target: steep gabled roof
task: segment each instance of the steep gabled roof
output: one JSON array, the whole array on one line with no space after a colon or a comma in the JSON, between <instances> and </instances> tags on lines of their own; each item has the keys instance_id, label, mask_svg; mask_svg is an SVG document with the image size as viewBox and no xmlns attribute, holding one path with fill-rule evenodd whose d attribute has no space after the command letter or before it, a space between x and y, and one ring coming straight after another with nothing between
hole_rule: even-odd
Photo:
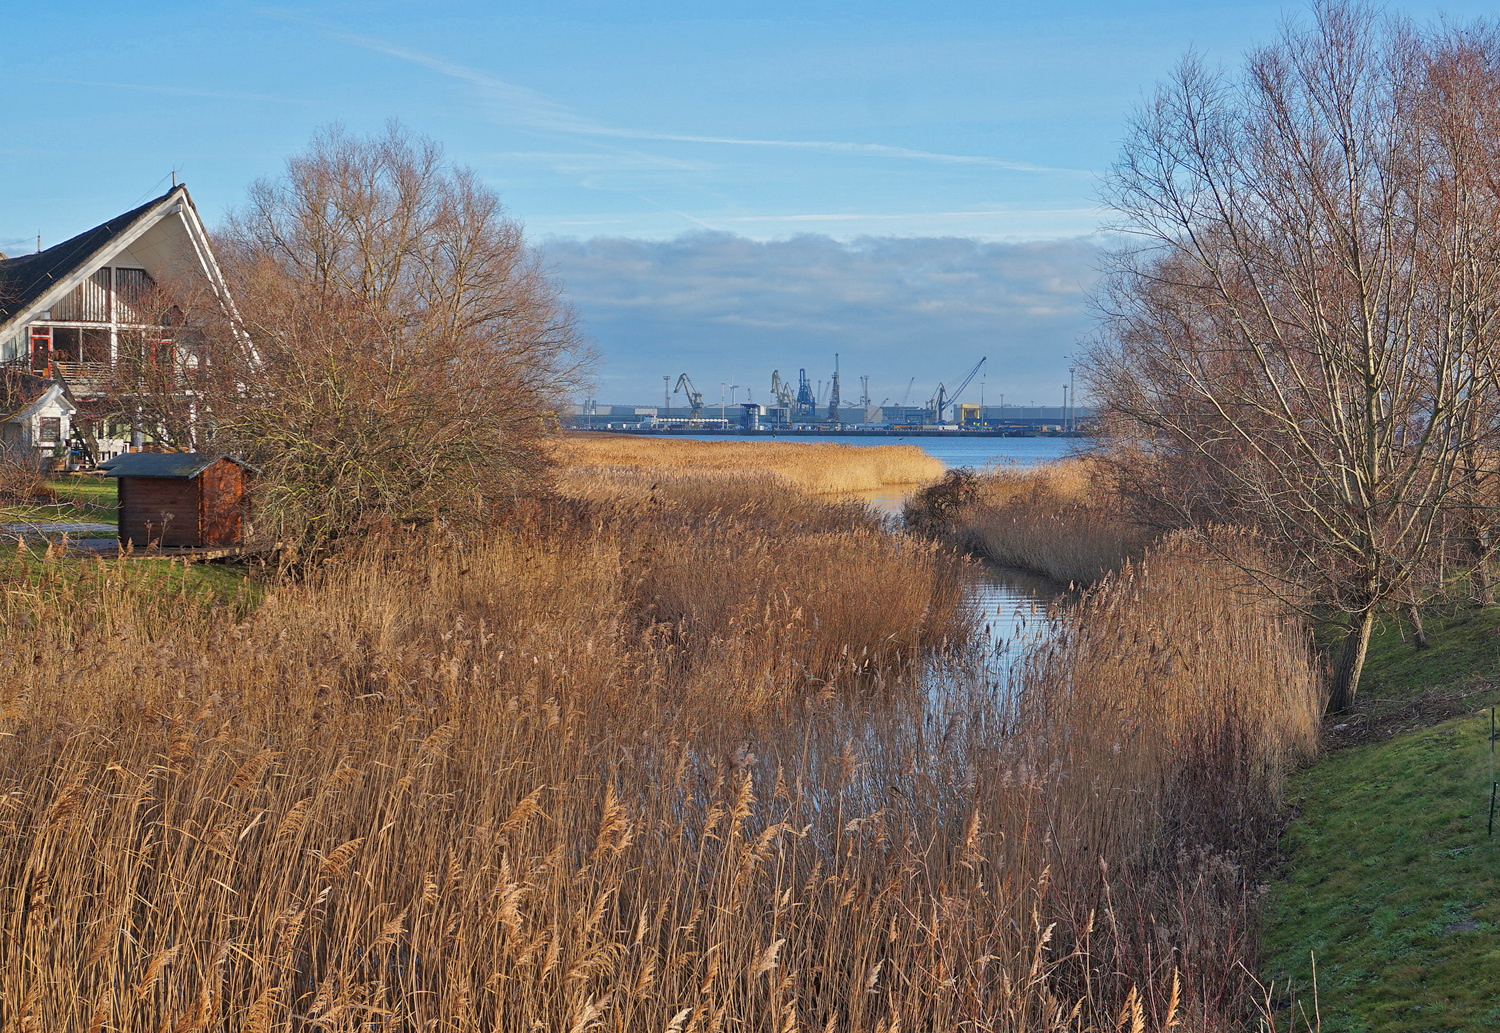
<instances>
[{"instance_id":1,"label":"steep gabled roof","mask_svg":"<svg viewBox=\"0 0 1500 1033\"><path fill-rule=\"evenodd\" d=\"M76 411L77 407L68 396L63 385L56 381L29 373L14 373L7 371L0 379L0 422L10 422L27 418L54 399L60 402L61 407L69 411Z\"/></svg>"},{"instance_id":2,"label":"steep gabled roof","mask_svg":"<svg viewBox=\"0 0 1500 1033\"><path fill-rule=\"evenodd\" d=\"M165 194L70 239L38 253L0 261L0 327L11 320L12 316L30 306L57 283L67 278L141 219L175 194L185 194L185 186L178 185Z\"/></svg>"}]
</instances>

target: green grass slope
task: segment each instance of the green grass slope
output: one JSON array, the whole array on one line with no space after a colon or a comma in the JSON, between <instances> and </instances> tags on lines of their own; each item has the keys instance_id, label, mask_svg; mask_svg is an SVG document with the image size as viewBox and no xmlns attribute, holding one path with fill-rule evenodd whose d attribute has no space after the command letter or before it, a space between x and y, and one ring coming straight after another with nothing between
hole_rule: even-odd
<instances>
[{"instance_id":1,"label":"green grass slope","mask_svg":"<svg viewBox=\"0 0 1500 1033\"><path fill-rule=\"evenodd\" d=\"M68 475L50 478L47 485L55 497L50 501L37 499L0 506L0 524L70 522L115 523L117 516L117 487L114 481L97 475Z\"/></svg>"},{"instance_id":2,"label":"green grass slope","mask_svg":"<svg viewBox=\"0 0 1500 1033\"><path fill-rule=\"evenodd\" d=\"M1482 611L1462 610L1428 622L1433 648L1417 653L1392 625L1372 644L1370 673L1351 727L1369 729L1373 741L1333 751L1289 780L1288 799L1298 811L1282 842L1286 864L1270 891L1264 915L1261 976L1282 1004L1295 998L1296 1028L1301 1029L1303 1012L1325 1031L1500 1031L1500 814L1494 840L1486 832L1492 775L1489 714L1473 711L1498 699L1493 680L1500 668L1499 607ZM1409 730L1459 705L1466 715Z\"/></svg>"}]
</instances>

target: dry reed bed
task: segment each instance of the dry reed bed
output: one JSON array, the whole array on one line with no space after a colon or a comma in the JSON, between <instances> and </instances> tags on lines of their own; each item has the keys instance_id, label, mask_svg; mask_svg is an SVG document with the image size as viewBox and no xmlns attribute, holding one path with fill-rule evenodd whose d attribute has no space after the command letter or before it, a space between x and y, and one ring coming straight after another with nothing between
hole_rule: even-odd
<instances>
[{"instance_id":1,"label":"dry reed bed","mask_svg":"<svg viewBox=\"0 0 1500 1033\"><path fill-rule=\"evenodd\" d=\"M1099 488L1100 472L1089 459L1077 458L1026 467L987 469L976 475L949 475L949 479L919 494L908 507L909 520L933 530L960 547L1000 564L1033 571L1063 584L1092 585L1129 558L1140 557L1148 537L1107 503L1108 493Z\"/></svg>"},{"instance_id":2,"label":"dry reed bed","mask_svg":"<svg viewBox=\"0 0 1500 1033\"><path fill-rule=\"evenodd\" d=\"M569 434L558 440L555 456L567 476L586 479L601 471L625 469L681 474L686 473L770 474L810 493L831 494L878 489L886 486L928 483L942 476L944 464L915 445L864 446L824 443L748 441L703 441L614 434Z\"/></svg>"},{"instance_id":3,"label":"dry reed bed","mask_svg":"<svg viewBox=\"0 0 1500 1033\"><path fill-rule=\"evenodd\" d=\"M1274 827L1283 772L1314 754L1323 706L1322 685L1310 640L1300 622L1222 558L1223 551L1249 548L1225 536L1211 548L1188 538L1175 539L1148 552L1138 564L1128 562L1057 621L1053 638L1028 657L1014 721L1029 732L1007 741L1003 780L1016 770L1049 785L1044 817L1027 818L1067 832L1054 842L1053 869L1077 873L1060 919L1059 945L1092 955L1102 934L1109 945L1112 977L1132 986L1162 985L1175 966L1188 975L1198 1023L1210 1025L1213 1012L1252 1008L1258 874ZM1102 882L1094 893L1079 885L1092 869ZM1106 864L1116 868L1113 890L1102 886Z\"/></svg>"},{"instance_id":4,"label":"dry reed bed","mask_svg":"<svg viewBox=\"0 0 1500 1033\"><path fill-rule=\"evenodd\" d=\"M1100 592L1047 651L1032 657L1015 697L980 676L954 678L931 693L902 691L898 653L855 648L891 597L873 590L777 602L820 562L876 553L854 510L832 507L788 525L753 491L729 513L678 485L614 513L582 505L540 515L489 541L396 545L276 590L250 618L180 593L137 597L115 564L53 565L6 587L0 701L0 1027L8 1029L336 1030L1099 1029L1183 1019L1207 1029L1236 1014L1225 986L1244 944L1246 876L1232 854L1286 756L1306 745L1311 673L1297 632L1260 602L1228 611L1198 556L1159 556ZM719 539L741 577L678 583L653 567L689 573L712 551L703 540ZM901 588L938 578L940 557L901 538L883 540L900 568L934 564ZM926 596L928 634L962 637L956 604ZM819 641L789 666L785 626L801 620ZM726 677L718 653L748 635L735 672ZM784 541L780 555L756 547L771 529ZM752 596L753 606L726 608L719 592Z\"/></svg>"}]
</instances>

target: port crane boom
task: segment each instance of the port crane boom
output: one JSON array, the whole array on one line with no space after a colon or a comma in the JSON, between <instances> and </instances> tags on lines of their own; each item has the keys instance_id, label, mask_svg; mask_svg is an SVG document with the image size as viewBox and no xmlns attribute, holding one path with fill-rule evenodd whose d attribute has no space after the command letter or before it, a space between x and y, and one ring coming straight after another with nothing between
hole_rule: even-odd
<instances>
[{"instance_id":1,"label":"port crane boom","mask_svg":"<svg viewBox=\"0 0 1500 1033\"><path fill-rule=\"evenodd\" d=\"M680 375L673 393L684 392L691 409L689 420L697 420L701 415L703 399L701 392L697 391L685 372Z\"/></svg>"},{"instance_id":2,"label":"port crane boom","mask_svg":"<svg viewBox=\"0 0 1500 1033\"><path fill-rule=\"evenodd\" d=\"M936 394L930 404L938 423L944 423L944 410L950 405L955 404L962 393L976 377L986 361L988 357L982 357L970 370L955 390L949 395L944 384L940 383Z\"/></svg>"},{"instance_id":3,"label":"port crane boom","mask_svg":"<svg viewBox=\"0 0 1500 1033\"><path fill-rule=\"evenodd\" d=\"M787 408L789 415L795 413L796 397L790 384L780 378L779 371L773 370L771 386L771 393L777 405Z\"/></svg>"}]
</instances>

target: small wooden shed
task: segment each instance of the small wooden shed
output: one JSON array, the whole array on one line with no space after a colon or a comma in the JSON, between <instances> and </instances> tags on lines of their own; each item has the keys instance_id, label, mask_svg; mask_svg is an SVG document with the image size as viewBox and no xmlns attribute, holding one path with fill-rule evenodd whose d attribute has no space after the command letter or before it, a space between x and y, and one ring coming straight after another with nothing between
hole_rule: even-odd
<instances>
[{"instance_id":1,"label":"small wooden shed","mask_svg":"<svg viewBox=\"0 0 1500 1033\"><path fill-rule=\"evenodd\" d=\"M140 548L156 545L163 548L197 548L237 545L242 540L246 498L246 478L259 471L235 457L198 453L128 453L103 464L105 475L117 479L119 539Z\"/></svg>"}]
</instances>

